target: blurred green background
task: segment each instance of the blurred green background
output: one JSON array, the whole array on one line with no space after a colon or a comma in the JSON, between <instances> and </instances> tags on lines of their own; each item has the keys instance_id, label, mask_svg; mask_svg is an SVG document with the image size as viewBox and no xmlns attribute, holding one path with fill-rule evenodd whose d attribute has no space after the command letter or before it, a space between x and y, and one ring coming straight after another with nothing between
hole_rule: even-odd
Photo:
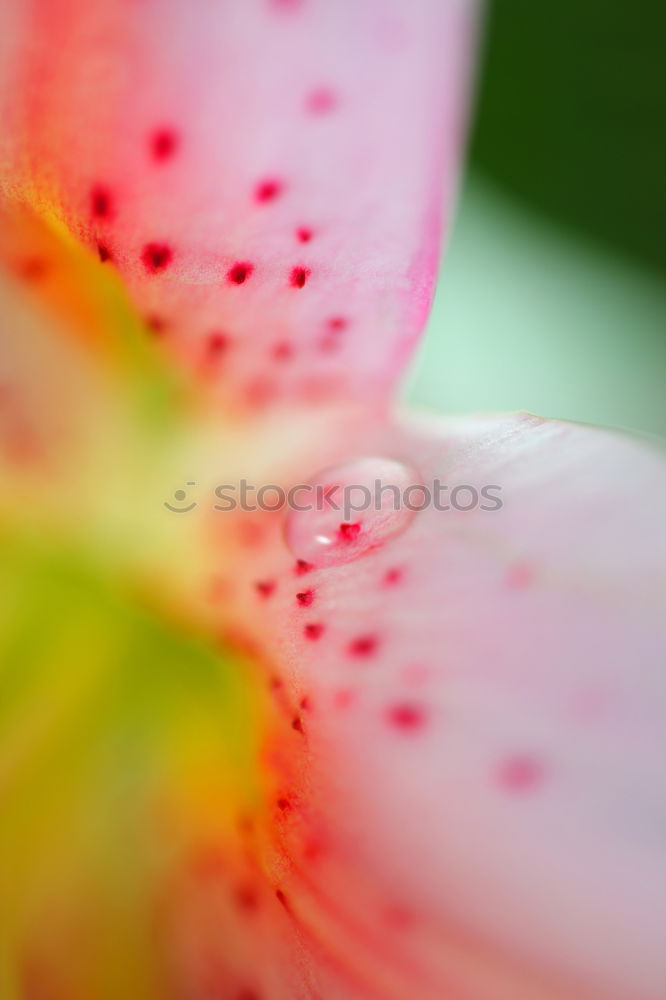
<instances>
[{"instance_id":1,"label":"blurred green background","mask_svg":"<svg viewBox=\"0 0 666 1000\"><path fill-rule=\"evenodd\" d=\"M411 402L440 411L526 409L550 416L602 423L666 435L666 143L663 135L666 118L666 4L642 0L629 4L611 0L497 0L489 8L465 182L426 339L407 390Z\"/></svg>"}]
</instances>

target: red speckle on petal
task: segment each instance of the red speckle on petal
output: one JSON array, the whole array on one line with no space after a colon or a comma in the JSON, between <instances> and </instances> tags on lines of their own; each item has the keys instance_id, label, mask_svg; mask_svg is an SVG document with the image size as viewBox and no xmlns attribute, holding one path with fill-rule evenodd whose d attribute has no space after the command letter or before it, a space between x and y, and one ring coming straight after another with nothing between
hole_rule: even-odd
<instances>
[{"instance_id":1,"label":"red speckle on petal","mask_svg":"<svg viewBox=\"0 0 666 1000\"><path fill-rule=\"evenodd\" d=\"M357 522L355 523L341 523L338 529L338 536L341 541L350 542L356 540L361 530L361 524Z\"/></svg>"},{"instance_id":2,"label":"red speckle on petal","mask_svg":"<svg viewBox=\"0 0 666 1000\"><path fill-rule=\"evenodd\" d=\"M534 756L522 754L509 757L501 762L497 771L497 779L499 784L504 790L514 793L523 793L535 790L542 782L545 776L545 769L543 763Z\"/></svg>"},{"instance_id":3,"label":"red speckle on petal","mask_svg":"<svg viewBox=\"0 0 666 1000\"><path fill-rule=\"evenodd\" d=\"M270 0L271 5L277 9L287 11L294 11L300 8L303 4L305 0Z\"/></svg>"},{"instance_id":4,"label":"red speckle on petal","mask_svg":"<svg viewBox=\"0 0 666 1000\"><path fill-rule=\"evenodd\" d=\"M394 586L401 582L403 578L403 569L395 567L386 571L383 578L383 584L387 586Z\"/></svg>"},{"instance_id":5,"label":"red speckle on petal","mask_svg":"<svg viewBox=\"0 0 666 1000\"><path fill-rule=\"evenodd\" d=\"M305 285L311 273L310 269L300 266L298 266L293 268L290 274L290 283L292 287L299 288L303 288Z\"/></svg>"},{"instance_id":6,"label":"red speckle on petal","mask_svg":"<svg viewBox=\"0 0 666 1000\"><path fill-rule=\"evenodd\" d=\"M275 893L276 898L285 909L288 913L290 911L290 907L287 899L283 891L278 889Z\"/></svg>"},{"instance_id":7,"label":"red speckle on petal","mask_svg":"<svg viewBox=\"0 0 666 1000\"><path fill-rule=\"evenodd\" d=\"M303 591L296 594L296 599L299 605L303 607L308 607L312 605L314 598L314 591L310 588L309 590Z\"/></svg>"},{"instance_id":8,"label":"red speckle on petal","mask_svg":"<svg viewBox=\"0 0 666 1000\"><path fill-rule=\"evenodd\" d=\"M220 331L214 331L207 336L206 343L206 352L209 359L213 359L217 358L227 350L229 345L229 339L227 335Z\"/></svg>"},{"instance_id":9,"label":"red speckle on petal","mask_svg":"<svg viewBox=\"0 0 666 1000\"><path fill-rule=\"evenodd\" d=\"M388 708L386 712L386 717L389 724L395 728L405 731L414 731L423 727L426 720L426 713L422 706L412 703L405 702L393 705Z\"/></svg>"},{"instance_id":10,"label":"red speckle on petal","mask_svg":"<svg viewBox=\"0 0 666 1000\"><path fill-rule=\"evenodd\" d=\"M341 689L334 694L334 703L337 708L343 709L349 707L352 703L354 699L354 692L349 689Z\"/></svg>"},{"instance_id":11,"label":"red speckle on petal","mask_svg":"<svg viewBox=\"0 0 666 1000\"><path fill-rule=\"evenodd\" d=\"M255 267L250 262L237 262L231 267L227 273L227 279L231 284L242 285L250 277Z\"/></svg>"},{"instance_id":12,"label":"red speckle on petal","mask_svg":"<svg viewBox=\"0 0 666 1000\"><path fill-rule=\"evenodd\" d=\"M348 651L349 655L359 658L366 658L371 656L378 650L379 640L375 635L364 635L356 638L351 641L348 646Z\"/></svg>"},{"instance_id":13,"label":"red speckle on petal","mask_svg":"<svg viewBox=\"0 0 666 1000\"><path fill-rule=\"evenodd\" d=\"M18 263L16 269L19 276L29 282L38 282L47 275L49 269L47 261L41 258L35 257L28 257Z\"/></svg>"},{"instance_id":14,"label":"red speckle on petal","mask_svg":"<svg viewBox=\"0 0 666 1000\"><path fill-rule=\"evenodd\" d=\"M261 1000L260 994L254 990L248 989L244 989L239 992L233 1000Z\"/></svg>"},{"instance_id":15,"label":"red speckle on petal","mask_svg":"<svg viewBox=\"0 0 666 1000\"><path fill-rule=\"evenodd\" d=\"M302 243L310 242L313 236L313 232L310 228L304 227L298 227L295 234L297 240Z\"/></svg>"},{"instance_id":16,"label":"red speckle on petal","mask_svg":"<svg viewBox=\"0 0 666 1000\"><path fill-rule=\"evenodd\" d=\"M255 911L258 907L259 899L257 892L252 886L238 886L233 894L238 908L244 911L249 912Z\"/></svg>"},{"instance_id":17,"label":"red speckle on petal","mask_svg":"<svg viewBox=\"0 0 666 1000\"><path fill-rule=\"evenodd\" d=\"M150 151L154 160L160 162L171 158L178 148L179 142L179 137L177 133L174 129L167 127L163 127L154 131L150 137L149 142Z\"/></svg>"},{"instance_id":18,"label":"red speckle on petal","mask_svg":"<svg viewBox=\"0 0 666 1000\"><path fill-rule=\"evenodd\" d=\"M304 711L310 711L312 706L311 705L310 698L306 695L301 698L299 703L299 707Z\"/></svg>"},{"instance_id":19,"label":"red speckle on petal","mask_svg":"<svg viewBox=\"0 0 666 1000\"><path fill-rule=\"evenodd\" d=\"M101 185L95 185L92 189L90 195L90 202L91 212L94 217L98 219L109 219L112 213L112 198L109 189Z\"/></svg>"},{"instance_id":20,"label":"red speckle on petal","mask_svg":"<svg viewBox=\"0 0 666 1000\"><path fill-rule=\"evenodd\" d=\"M320 623L309 623L304 626L303 634L306 638L312 641L315 641L321 638L324 633L325 629L324 625Z\"/></svg>"},{"instance_id":21,"label":"red speckle on petal","mask_svg":"<svg viewBox=\"0 0 666 1000\"><path fill-rule=\"evenodd\" d=\"M333 111L337 104L337 99L335 94L330 88L320 87L309 93L306 99L306 107L309 112L314 115L325 115Z\"/></svg>"},{"instance_id":22,"label":"red speckle on petal","mask_svg":"<svg viewBox=\"0 0 666 1000\"><path fill-rule=\"evenodd\" d=\"M523 589L531 585L534 579L534 571L528 564L520 562L510 566L506 572L505 581L507 586L511 589Z\"/></svg>"},{"instance_id":23,"label":"red speckle on petal","mask_svg":"<svg viewBox=\"0 0 666 1000\"><path fill-rule=\"evenodd\" d=\"M97 245L97 249L99 260L103 263L108 261L111 257L110 251L106 245L100 242Z\"/></svg>"},{"instance_id":24,"label":"red speckle on petal","mask_svg":"<svg viewBox=\"0 0 666 1000\"><path fill-rule=\"evenodd\" d=\"M265 203L273 201L282 194L284 187L281 181L274 179L265 179L256 186L254 194L256 202Z\"/></svg>"},{"instance_id":25,"label":"red speckle on petal","mask_svg":"<svg viewBox=\"0 0 666 1000\"><path fill-rule=\"evenodd\" d=\"M328 335L321 338L319 342L319 347L322 353L331 353L337 351L340 346L340 341L336 338Z\"/></svg>"},{"instance_id":26,"label":"red speckle on petal","mask_svg":"<svg viewBox=\"0 0 666 1000\"><path fill-rule=\"evenodd\" d=\"M291 808L291 804L288 799L284 797L277 798L276 804L279 810L283 812L287 811Z\"/></svg>"},{"instance_id":27,"label":"red speckle on petal","mask_svg":"<svg viewBox=\"0 0 666 1000\"><path fill-rule=\"evenodd\" d=\"M304 730L302 722L300 716L295 716L292 721L291 725L294 730L303 734Z\"/></svg>"},{"instance_id":28,"label":"red speckle on petal","mask_svg":"<svg viewBox=\"0 0 666 1000\"><path fill-rule=\"evenodd\" d=\"M274 345L271 351L272 357L277 361L285 361L291 359L293 356L293 348L291 344L285 341L282 341Z\"/></svg>"},{"instance_id":29,"label":"red speckle on petal","mask_svg":"<svg viewBox=\"0 0 666 1000\"><path fill-rule=\"evenodd\" d=\"M336 333L341 332L347 328L350 322L345 318L341 316L332 316L327 322L327 326L330 331Z\"/></svg>"},{"instance_id":30,"label":"red speckle on petal","mask_svg":"<svg viewBox=\"0 0 666 1000\"><path fill-rule=\"evenodd\" d=\"M255 581L254 587L259 596L265 599L269 598L275 592L276 586L275 582L271 580Z\"/></svg>"},{"instance_id":31,"label":"red speckle on petal","mask_svg":"<svg viewBox=\"0 0 666 1000\"><path fill-rule=\"evenodd\" d=\"M173 257L173 253L171 249L167 244L154 242L150 242L143 247L141 259L146 269L149 273L157 273L164 270L170 263Z\"/></svg>"},{"instance_id":32,"label":"red speckle on petal","mask_svg":"<svg viewBox=\"0 0 666 1000\"><path fill-rule=\"evenodd\" d=\"M164 318L155 314L151 314L145 317L145 323L152 333L159 336L167 330L168 324Z\"/></svg>"},{"instance_id":33,"label":"red speckle on petal","mask_svg":"<svg viewBox=\"0 0 666 1000\"><path fill-rule=\"evenodd\" d=\"M315 567L310 563L302 559L298 559L294 567L296 575L303 575L309 572Z\"/></svg>"}]
</instances>

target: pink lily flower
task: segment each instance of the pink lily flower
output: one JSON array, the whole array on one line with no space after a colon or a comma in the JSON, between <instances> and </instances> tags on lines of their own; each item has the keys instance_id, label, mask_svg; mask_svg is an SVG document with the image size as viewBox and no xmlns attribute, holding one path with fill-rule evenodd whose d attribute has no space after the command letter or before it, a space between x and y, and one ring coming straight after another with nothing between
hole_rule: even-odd
<instances>
[{"instance_id":1,"label":"pink lily flower","mask_svg":"<svg viewBox=\"0 0 666 1000\"><path fill-rule=\"evenodd\" d=\"M666 990L666 533L663 528L666 464L655 446L615 433L523 415L447 419L400 413L390 400L428 314L443 227L449 219L463 139L478 10L466 0L17 0L0 13L3 340L0 376L0 536L5 554L0 569L0 998L27 1000L663 1000ZM323 510L226 510L227 486L243 478L279 493L317 484L328 498ZM353 486L356 500L377 481L412 492L413 506L338 509L335 498ZM417 499L440 482L439 506Z\"/></svg>"}]
</instances>

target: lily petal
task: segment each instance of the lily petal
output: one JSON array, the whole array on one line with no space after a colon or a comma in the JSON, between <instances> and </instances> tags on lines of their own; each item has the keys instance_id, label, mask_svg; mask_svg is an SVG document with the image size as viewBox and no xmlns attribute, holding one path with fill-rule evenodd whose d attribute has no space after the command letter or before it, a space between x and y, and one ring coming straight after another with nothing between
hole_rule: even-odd
<instances>
[{"instance_id":1,"label":"lily petal","mask_svg":"<svg viewBox=\"0 0 666 1000\"><path fill-rule=\"evenodd\" d=\"M662 773L666 750L666 630L664 623L666 544L662 521L666 491L666 463L652 448L611 432L522 416L403 424L358 435L354 448L334 457L339 462L380 455L418 469L419 482L456 486L461 509L423 509L399 534L336 565L296 562L278 532L255 551L251 566L237 566L236 587L244 596L233 608L281 681L275 691L303 749L281 792L291 807L282 828L283 848L292 865L283 889L306 926L319 901L352 964L369 953L389 978L386 995L451 995L493 1000L503 997L658 1000L666 980L666 800ZM361 532L373 529L373 513L356 514ZM489 485L503 505L484 504L482 490ZM259 578L272 581L270 596L256 592ZM474 489L480 502L466 511Z\"/></svg>"},{"instance_id":2,"label":"lily petal","mask_svg":"<svg viewBox=\"0 0 666 1000\"><path fill-rule=\"evenodd\" d=\"M442 216L448 217L462 139L475 6L461 0L380 0L249 0L191 2L51 0L9 7L6 12L3 108L3 188L10 196L28 202L46 218L60 221L100 259L100 267L117 267L128 286L147 329L231 406L256 409L278 401L316 403L356 396L368 403L382 399L405 363L427 314L438 256Z\"/></svg>"}]
</instances>

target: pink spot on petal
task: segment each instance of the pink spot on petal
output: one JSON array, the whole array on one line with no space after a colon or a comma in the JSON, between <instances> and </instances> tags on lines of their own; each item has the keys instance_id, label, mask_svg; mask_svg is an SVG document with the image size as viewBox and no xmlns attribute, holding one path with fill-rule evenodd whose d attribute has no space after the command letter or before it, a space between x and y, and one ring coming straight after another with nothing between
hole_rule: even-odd
<instances>
[{"instance_id":1,"label":"pink spot on petal","mask_svg":"<svg viewBox=\"0 0 666 1000\"><path fill-rule=\"evenodd\" d=\"M523 589L529 586L534 582L535 574L533 568L527 564L522 562L518 562L510 566L506 572L505 579L507 587L514 589Z\"/></svg>"},{"instance_id":2,"label":"pink spot on petal","mask_svg":"<svg viewBox=\"0 0 666 1000\"><path fill-rule=\"evenodd\" d=\"M314 598L314 591L311 589L296 594L296 599L299 605L303 607L308 607L312 605Z\"/></svg>"},{"instance_id":3,"label":"pink spot on petal","mask_svg":"<svg viewBox=\"0 0 666 1000\"><path fill-rule=\"evenodd\" d=\"M414 703L404 702L390 706L386 712L386 717L389 724L395 728L405 731L415 731L423 727L426 721L426 714L423 707Z\"/></svg>"},{"instance_id":4,"label":"pink spot on petal","mask_svg":"<svg viewBox=\"0 0 666 1000\"><path fill-rule=\"evenodd\" d=\"M348 646L348 651L349 655L359 658L367 658L373 655L378 650L379 642L377 636L369 634L357 637L350 642Z\"/></svg>"},{"instance_id":5,"label":"pink spot on petal","mask_svg":"<svg viewBox=\"0 0 666 1000\"><path fill-rule=\"evenodd\" d=\"M321 638L324 633L325 629L324 625L320 623L309 623L304 626L303 633L306 638L311 641L315 641Z\"/></svg>"},{"instance_id":6,"label":"pink spot on petal","mask_svg":"<svg viewBox=\"0 0 666 1000\"><path fill-rule=\"evenodd\" d=\"M274 592L276 588L275 582L271 580L255 581L254 587L259 596L265 599L269 598Z\"/></svg>"},{"instance_id":7,"label":"pink spot on petal","mask_svg":"<svg viewBox=\"0 0 666 1000\"><path fill-rule=\"evenodd\" d=\"M220 331L214 331L209 334L206 340L206 353L210 359L215 359L225 353L229 346L229 339L227 335Z\"/></svg>"},{"instance_id":8,"label":"pink spot on petal","mask_svg":"<svg viewBox=\"0 0 666 1000\"><path fill-rule=\"evenodd\" d=\"M545 768L542 762L534 756L521 754L509 757L501 762L497 771L497 779L500 786L508 792L517 793L524 793L533 791L541 784L545 777Z\"/></svg>"},{"instance_id":9,"label":"pink spot on petal","mask_svg":"<svg viewBox=\"0 0 666 1000\"><path fill-rule=\"evenodd\" d=\"M335 94L331 89L324 87L320 87L310 92L306 99L306 108L311 114L318 115L325 115L333 111L336 107L338 102Z\"/></svg>"},{"instance_id":10,"label":"pink spot on petal","mask_svg":"<svg viewBox=\"0 0 666 1000\"><path fill-rule=\"evenodd\" d=\"M354 692L350 689L339 689L334 696L334 704L337 708L344 709L350 706L354 700Z\"/></svg>"},{"instance_id":11,"label":"pink spot on petal","mask_svg":"<svg viewBox=\"0 0 666 1000\"><path fill-rule=\"evenodd\" d=\"M161 127L153 132L149 139L149 146L151 154L154 160L158 161L164 161L172 157L177 150L179 143L179 137L176 131L169 127Z\"/></svg>"},{"instance_id":12,"label":"pink spot on petal","mask_svg":"<svg viewBox=\"0 0 666 1000\"><path fill-rule=\"evenodd\" d=\"M404 574L402 568L394 567L387 570L385 573L382 581L385 586L394 586L398 584L402 581Z\"/></svg>"},{"instance_id":13,"label":"pink spot on petal","mask_svg":"<svg viewBox=\"0 0 666 1000\"><path fill-rule=\"evenodd\" d=\"M327 322L327 326L330 331L337 333L341 332L347 328L350 322L343 316L332 316Z\"/></svg>"},{"instance_id":14,"label":"pink spot on petal","mask_svg":"<svg viewBox=\"0 0 666 1000\"><path fill-rule=\"evenodd\" d=\"M294 567L296 575L303 575L309 572L315 567L310 563L303 559L297 559Z\"/></svg>"},{"instance_id":15,"label":"pink spot on petal","mask_svg":"<svg viewBox=\"0 0 666 1000\"><path fill-rule=\"evenodd\" d=\"M284 186L282 182L274 178L270 178L259 182L255 188L254 196L256 201L260 203L267 203L275 200L283 192Z\"/></svg>"},{"instance_id":16,"label":"pink spot on petal","mask_svg":"<svg viewBox=\"0 0 666 1000\"><path fill-rule=\"evenodd\" d=\"M272 357L277 361L286 361L292 358L294 353L292 345L284 340L274 345L271 351Z\"/></svg>"},{"instance_id":17,"label":"pink spot on petal","mask_svg":"<svg viewBox=\"0 0 666 1000\"><path fill-rule=\"evenodd\" d=\"M295 233L296 238L299 242L304 243L310 242L313 236L313 232L310 228L306 227L298 227Z\"/></svg>"}]
</instances>

